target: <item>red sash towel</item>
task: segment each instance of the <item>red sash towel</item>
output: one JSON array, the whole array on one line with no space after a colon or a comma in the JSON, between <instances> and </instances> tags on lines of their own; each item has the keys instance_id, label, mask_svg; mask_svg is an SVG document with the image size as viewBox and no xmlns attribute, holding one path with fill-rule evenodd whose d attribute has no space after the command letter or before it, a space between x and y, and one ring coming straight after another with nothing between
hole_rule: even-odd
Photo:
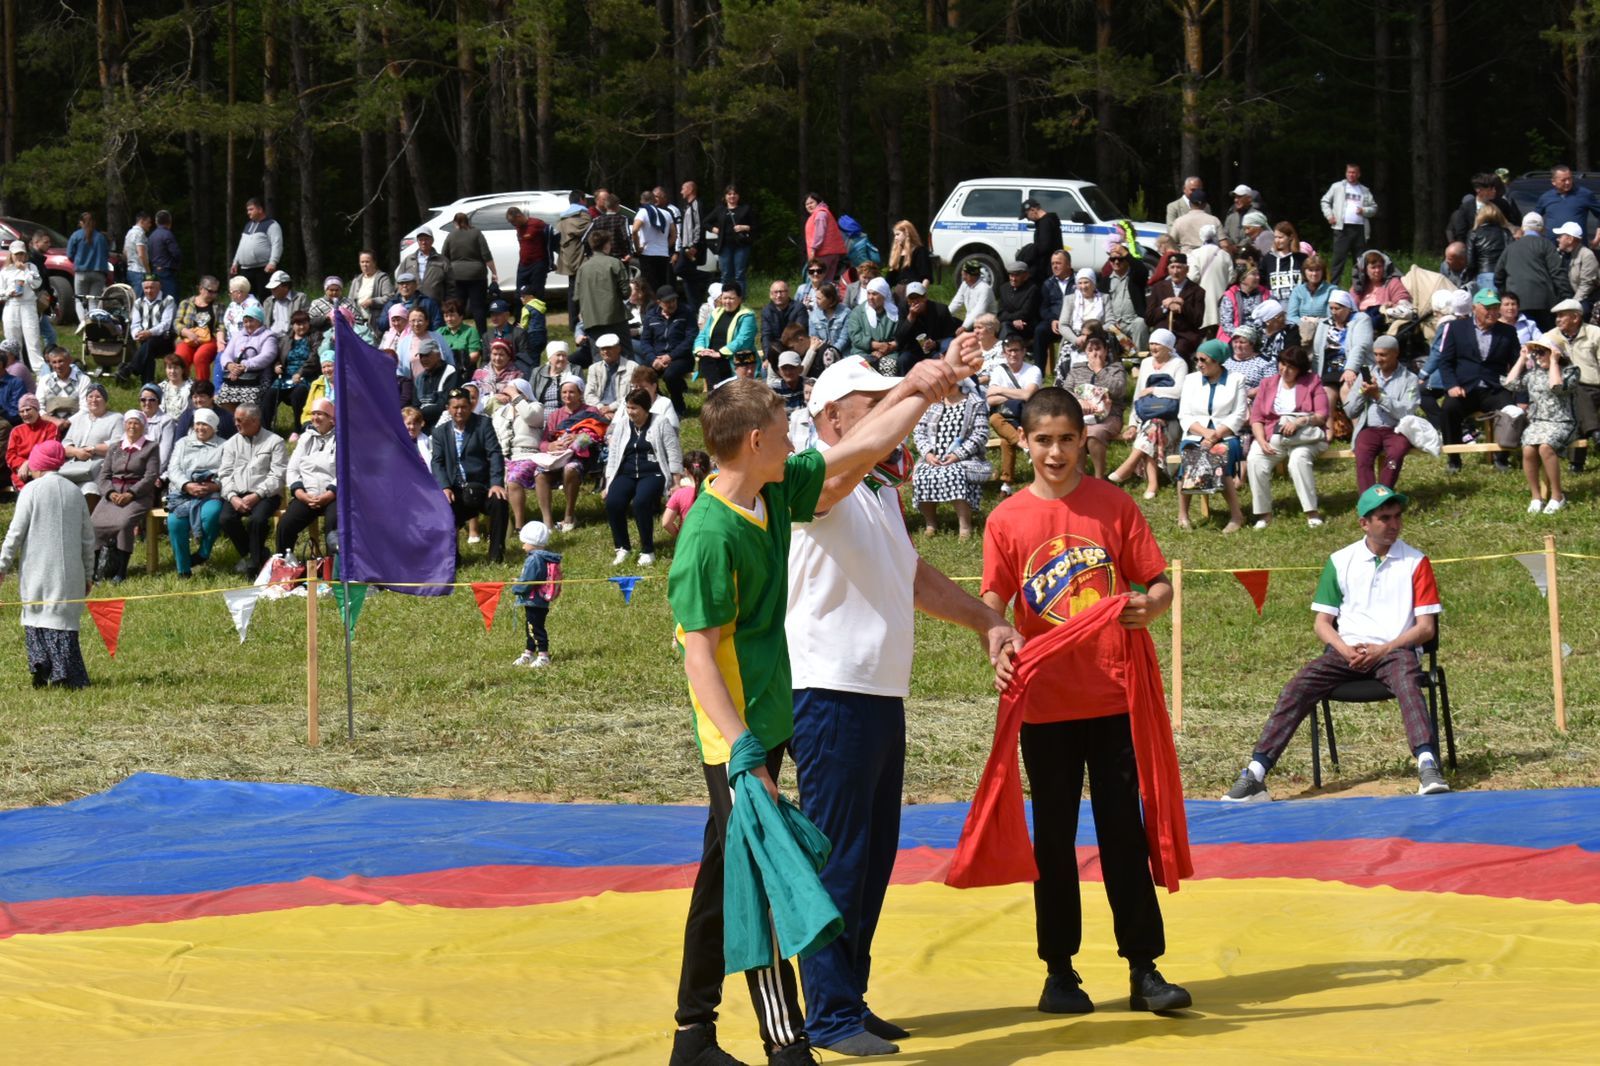
<instances>
[{"instance_id":1,"label":"red sash towel","mask_svg":"<svg viewBox=\"0 0 1600 1066\"><path fill-rule=\"evenodd\" d=\"M1016 660L1016 673L1000 703L993 746L944 883L963 888L1036 881L1039 876L1025 819L1018 750L1025 692L1043 662L1056 653L1096 638L1108 626L1123 632L1131 728L1153 878L1170 891L1177 892L1180 879L1193 876L1180 775L1153 641L1147 631L1120 629L1117 619L1128 597L1122 595L1103 600L1045 635L1028 642Z\"/></svg>"}]
</instances>

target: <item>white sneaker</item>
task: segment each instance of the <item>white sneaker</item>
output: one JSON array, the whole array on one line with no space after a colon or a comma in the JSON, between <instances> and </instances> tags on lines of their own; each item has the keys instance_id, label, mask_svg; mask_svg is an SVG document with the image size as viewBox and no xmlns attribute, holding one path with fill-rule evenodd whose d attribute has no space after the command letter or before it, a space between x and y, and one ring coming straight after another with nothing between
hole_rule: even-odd
<instances>
[{"instance_id":1,"label":"white sneaker","mask_svg":"<svg viewBox=\"0 0 1600 1066\"><path fill-rule=\"evenodd\" d=\"M653 565L655 558L652 553L641 553L638 557L638 564L641 566L649 566Z\"/></svg>"},{"instance_id":2,"label":"white sneaker","mask_svg":"<svg viewBox=\"0 0 1600 1066\"><path fill-rule=\"evenodd\" d=\"M1257 520L1252 527L1257 530L1263 530L1268 528L1270 524L1269 520L1263 518Z\"/></svg>"},{"instance_id":3,"label":"white sneaker","mask_svg":"<svg viewBox=\"0 0 1600 1066\"><path fill-rule=\"evenodd\" d=\"M515 667L531 667L536 665L536 658L534 653L524 650L512 664Z\"/></svg>"},{"instance_id":4,"label":"white sneaker","mask_svg":"<svg viewBox=\"0 0 1600 1066\"><path fill-rule=\"evenodd\" d=\"M1554 514L1565 508L1566 502L1565 497L1557 499L1553 497L1544 507L1542 513L1546 515Z\"/></svg>"},{"instance_id":5,"label":"white sneaker","mask_svg":"<svg viewBox=\"0 0 1600 1066\"><path fill-rule=\"evenodd\" d=\"M613 567L619 567L625 562L630 554L630 549L624 547L616 549L614 556L613 563Z\"/></svg>"},{"instance_id":6,"label":"white sneaker","mask_svg":"<svg viewBox=\"0 0 1600 1066\"><path fill-rule=\"evenodd\" d=\"M1014 486L1010 483L1002 483L999 489L999 495L1002 497L1008 497L1012 495L1014 491Z\"/></svg>"},{"instance_id":7,"label":"white sneaker","mask_svg":"<svg viewBox=\"0 0 1600 1066\"><path fill-rule=\"evenodd\" d=\"M563 520L558 527L561 532L570 532L574 530L577 522L569 520Z\"/></svg>"},{"instance_id":8,"label":"white sneaker","mask_svg":"<svg viewBox=\"0 0 1600 1066\"><path fill-rule=\"evenodd\" d=\"M541 652L528 665L533 668L540 668L547 667L552 663L549 654Z\"/></svg>"},{"instance_id":9,"label":"white sneaker","mask_svg":"<svg viewBox=\"0 0 1600 1066\"><path fill-rule=\"evenodd\" d=\"M477 544L481 542L481 537L476 535L470 535L467 539L467 544Z\"/></svg>"},{"instance_id":10,"label":"white sneaker","mask_svg":"<svg viewBox=\"0 0 1600 1066\"><path fill-rule=\"evenodd\" d=\"M1324 519L1317 517L1307 518L1307 526L1312 529L1319 528L1324 525Z\"/></svg>"},{"instance_id":11,"label":"white sneaker","mask_svg":"<svg viewBox=\"0 0 1600 1066\"><path fill-rule=\"evenodd\" d=\"M1527 511L1528 514L1539 514L1545 512L1546 504L1538 498L1535 498L1530 501Z\"/></svg>"}]
</instances>

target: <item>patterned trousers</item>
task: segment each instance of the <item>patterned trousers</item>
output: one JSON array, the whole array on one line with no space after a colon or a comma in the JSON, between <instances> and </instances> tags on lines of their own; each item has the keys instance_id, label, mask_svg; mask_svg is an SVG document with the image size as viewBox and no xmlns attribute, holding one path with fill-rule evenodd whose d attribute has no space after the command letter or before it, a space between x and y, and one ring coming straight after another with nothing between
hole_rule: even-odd
<instances>
[{"instance_id":1,"label":"patterned trousers","mask_svg":"<svg viewBox=\"0 0 1600 1066\"><path fill-rule=\"evenodd\" d=\"M1436 748L1436 735L1426 699L1418 682L1417 658L1414 649L1402 649L1386 655L1370 672L1352 668L1337 650L1328 647L1321 656L1305 665L1285 687L1264 727L1253 757L1269 769L1275 764L1304 718L1318 710L1321 700L1342 683L1375 678L1383 682L1395 696L1400 706L1402 718L1413 753Z\"/></svg>"}]
</instances>

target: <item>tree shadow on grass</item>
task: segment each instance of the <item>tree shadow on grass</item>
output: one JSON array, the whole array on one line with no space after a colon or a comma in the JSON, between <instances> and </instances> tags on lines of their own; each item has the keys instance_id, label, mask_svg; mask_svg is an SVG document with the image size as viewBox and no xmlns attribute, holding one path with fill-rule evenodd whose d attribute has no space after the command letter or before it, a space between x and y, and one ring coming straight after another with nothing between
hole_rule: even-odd
<instances>
[{"instance_id":1,"label":"tree shadow on grass","mask_svg":"<svg viewBox=\"0 0 1600 1066\"><path fill-rule=\"evenodd\" d=\"M1436 1004L1437 998L1392 999L1338 1006L1277 1006L1280 1001L1337 989L1390 985L1419 978L1438 968L1464 964L1458 957L1312 964L1186 983L1197 1005L1194 1009L1155 1016L1129 1010L1124 997L1100 1001L1094 1020L1044 1015L1028 1006L993 1007L898 1019L914 1036L902 1045L901 1061L948 1066L999 1066L1032 1055L1125 1044L1150 1036L1215 1037L1264 1021L1291 1020L1322 1015L1355 1014ZM1028 1030L974 1040L953 1048L917 1052L916 1037L956 1037L1035 1022Z\"/></svg>"}]
</instances>

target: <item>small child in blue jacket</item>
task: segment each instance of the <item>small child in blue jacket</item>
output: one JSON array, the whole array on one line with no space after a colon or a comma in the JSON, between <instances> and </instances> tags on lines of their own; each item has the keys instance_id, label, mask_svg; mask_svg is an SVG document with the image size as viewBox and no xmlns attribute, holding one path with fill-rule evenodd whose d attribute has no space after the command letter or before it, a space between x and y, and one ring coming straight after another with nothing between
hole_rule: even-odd
<instances>
[{"instance_id":1,"label":"small child in blue jacket","mask_svg":"<svg viewBox=\"0 0 1600 1066\"><path fill-rule=\"evenodd\" d=\"M550 665L549 642L545 622L551 603L561 594L561 554L545 550L551 532L541 521L530 521L521 528L519 535L526 557L517 583L513 588L516 604L524 608L526 627L526 650L514 661L513 666L541 668Z\"/></svg>"}]
</instances>

